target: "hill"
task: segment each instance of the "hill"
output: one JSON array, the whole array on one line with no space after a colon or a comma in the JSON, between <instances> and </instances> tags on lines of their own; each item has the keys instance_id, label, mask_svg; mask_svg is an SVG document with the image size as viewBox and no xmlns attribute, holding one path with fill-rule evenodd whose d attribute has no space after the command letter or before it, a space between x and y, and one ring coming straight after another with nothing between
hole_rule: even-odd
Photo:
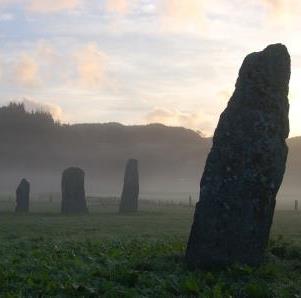
<instances>
[{"instance_id":1,"label":"hill","mask_svg":"<svg viewBox=\"0 0 301 298\"><path fill-rule=\"evenodd\" d=\"M125 126L118 123L63 125L54 121L49 113L41 112L28 113L22 104L11 104L5 107L0 108L0 137L1 141L0 152L0 184L1 192L13 192L20 179L26 176L32 183L33 192L42 192L59 191L62 170L69 166L80 166L85 170L87 178L86 182L88 194L96 194L119 195L122 186L124 169L127 159L133 157L139 160L141 188L142 193L146 194L150 192L165 193L198 193L199 182L207 155L211 145L211 139L202 137L194 131L180 127L169 127L159 124L153 124L142 126ZM301 168L301 137L290 139L288 142L290 149L286 175L283 187L283 192L293 195L300 193L300 186L299 179Z\"/></svg>"},{"instance_id":2,"label":"hill","mask_svg":"<svg viewBox=\"0 0 301 298\"><path fill-rule=\"evenodd\" d=\"M14 190L15 186L22 177L27 177L31 180L36 191L45 191L58 190L60 185L60 175L64 168L73 165L82 167L86 171L88 192L93 193L119 194L122 185L124 168L127 159L133 157L138 159L140 164L141 184L142 188L145 192L166 190L175 192L191 188L194 184L196 190L204 161L210 146L210 140L199 136L196 132L179 127L169 127L159 124L154 124L143 126L124 126L118 123L62 125L55 122L49 114L42 112L27 113L22 104L10 104L9 106L0 108L0 137L2 144L0 148L0 171L1 177L0 186L3 191L9 192Z\"/></svg>"}]
</instances>

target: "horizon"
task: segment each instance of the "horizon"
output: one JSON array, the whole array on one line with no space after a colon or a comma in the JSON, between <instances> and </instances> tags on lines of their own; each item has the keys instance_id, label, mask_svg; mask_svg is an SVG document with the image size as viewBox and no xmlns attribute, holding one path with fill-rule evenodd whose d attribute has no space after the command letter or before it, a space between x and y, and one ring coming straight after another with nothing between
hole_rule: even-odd
<instances>
[{"instance_id":1,"label":"horizon","mask_svg":"<svg viewBox=\"0 0 301 298\"><path fill-rule=\"evenodd\" d=\"M59 119L55 119L50 111L46 109L42 106L34 108L29 108L25 106L24 101L13 101L8 103L9 104L20 104L24 106L26 112L29 113L33 113L37 112L46 113L52 116L53 120L60 125L74 126L79 125L117 125L125 127L135 127L156 126L163 126L167 128L171 128L180 129L190 130L197 134L203 139L211 139L215 136L211 135L206 135L202 133L202 131L191 128L178 125L178 126L174 125L170 125L158 122L154 122L139 124L126 124L119 122L112 121L106 122L77 122L75 123L63 122ZM290 135L287 140L301 137L301 135L297 135L293 136ZM7 105L1 105L0 109L3 107L7 107Z\"/></svg>"},{"instance_id":2,"label":"horizon","mask_svg":"<svg viewBox=\"0 0 301 298\"><path fill-rule=\"evenodd\" d=\"M292 74L290 88L290 106L291 137L301 136L301 121L298 113L301 107L301 89L298 82L301 77L301 44L294 41L299 31L298 14L301 10L301 4L296 0L274 2L270 0L226 1L190 0L183 2L175 0L88 0L42 0L0 0L0 37L2 44L0 52L0 104L4 105L11 101L23 101L29 110L43 108L63 123L121 123L125 125L143 125L151 123L161 123L167 126L182 127L202 132L207 138L212 136L220 115L232 94L241 64L245 56L252 52L259 51L273 43L282 43L287 46L292 58Z\"/></svg>"}]
</instances>

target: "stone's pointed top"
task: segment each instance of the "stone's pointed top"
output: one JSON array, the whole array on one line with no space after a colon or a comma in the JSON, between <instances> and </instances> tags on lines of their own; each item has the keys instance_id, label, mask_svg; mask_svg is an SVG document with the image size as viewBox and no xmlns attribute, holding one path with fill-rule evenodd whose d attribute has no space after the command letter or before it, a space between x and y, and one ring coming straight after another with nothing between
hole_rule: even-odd
<instances>
[{"instance_id":1,"label":"stone's pointed top","mask_svg":"<svg viewBox=\"0 0 301 298\"><path fill-rule=\"evenodd\" d=\"M273 92L281 92L282 95L288 95L288 88L291 71L291 62L287 47L281 44L271 44L262 51L249 54L245 59L240 70L238 80L236 86L237 88L241 88L247 85L256 88L264 94L271 91L266 88L271 88ZM265 90L264 90L260 87L265 87Z\"/></svg>"},{"instance_id":2,"label":"stone's pointed top","mask_svg":"<svg viewBox=\"0 0 301 298\"><path fill-rule=\"evenodd\" d=\"M280 44L274 44L270 45L262 51L262 57L265 61L265 66L269 68L269 73L271 76L271 81L278 78L278 79L277 83L282 82L279 80L283 80L285 84L289 84L290 77L291 71L291 61L289 53L285 45L278 43Z\"/></svg>"},{"instance_id":3,"label":"stone's pointed top","mask_svg":"<svg viewBox=\"0 0 301 298\"><path fill-rule=\"evenodd\" d=\"M68 167L70 168L66 168L65 171L83 171L81 168L77 167Z\"/></svg>"},{"instance_id":4,"label":"stone's pointed top","mask_svg":"<svg viewBox=\"0 0 301 298\"><path fill-rule=\"evenodd\" d=\"M131 159L128 160L128 163L138 164L138 160L136 159L131 158Z\"/></svg>"},{"instance_id":5,"label":"stone's pointed top","mask_svg":"<svg viewBox=\"0 0 301 298\"><path fill-rule=\"evenodd\" d=\"M18 187L19 188L29 188L30 184L27 180L23 178L20 183Z\"/></svg>"},{"instance_id":6,"label":"stone's pointed top","mask_svg":"<svg viewBox=\"0 0 301 298\"><path fill-rule=\"evenodd\" d=\"M287 47L284 45L279 43L277 44L272 44L268 46L263 50L258 52L251 53L246 57L254 55L260 56L265 59L267 63L268 62L276 63L276 65L280 62L284 63L284 65L282 65L288 69L290 68L290 56Z\"/></svg>"},{"instance_id":7,"label":"stone's pointed top","mask_svg":"<svg viewBox=\"0 0 301 298\"><path fill-rule=\"evenodd\" d=\"M64 173L73 173L80 174L84 175L84 172L81 168L77 167L71 167L67 168L65 171L64 169Z\"/></svg>"},{"instance_id":8,"label":"stone's pointed top","mask_svg":"<svg viewBox=\"0 0 301 298\"><path fill-rule=\"evenodd\" d=\"M129 171L137 171L138 165L138 160L136 159L129 159L127 162L126 166L126 170Z\"/></svg>"},{"instance_id":9,"label":"stone's pointed top","mask_svg":"<svg viewBox=\"0 0 301 298\"><path fill-rule=\"evenodd\" d=\"M287 138L289 133L289 127L287 118L289 107L288 101L289 83L291 72L291 63L290 56L285 46L280 44L277 44L269 46L262 51L249 54L244 61L239 72L239 76L236 83L236 88L232 97L228 105L235 109L248 109L251 111L260 111L278 118L273 124L275 129L271 128L271 132L276 133Z\"/></svg>"},{"instance_id":10,"label":"stone's pointed top","mask_svg":"<svg viewBox=\"0 0 301 298\"><path fill-rule=\"evenodd\" d=\"M29 182L24 178L22 179L20 184L29 184Z\"/></svg>"},{"instance_id":11,"label":"stone's pointed top","mask_svg":"<svg viewBox=\"0 0 301 298\"><path fill-rule=\"evenodd\" d=\"M285 55L289 55L288 51L286 46L280 43L275 43L277 44L272 44L267 46L263 51L264 52L281 53Z\"/></svg>"}]
</instances>

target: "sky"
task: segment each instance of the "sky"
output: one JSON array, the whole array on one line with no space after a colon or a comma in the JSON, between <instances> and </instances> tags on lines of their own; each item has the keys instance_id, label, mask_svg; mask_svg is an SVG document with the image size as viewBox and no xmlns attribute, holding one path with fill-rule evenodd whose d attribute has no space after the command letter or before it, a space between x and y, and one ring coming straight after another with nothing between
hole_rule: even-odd
<instances>
[{"instance_id":1,"label":"sky","mask_svg":"<svg viewBox=\"0 0 301 298\"><path fill-rule=\"evenodd\" d=\"M301 55L300 22L301 1L296 0L77 0L0 0L0 106L12 101L24 102L28 110L43 109L51 112L55 119L65 123L98 122L120 122L127 125L157 123L194 129L206 136L212 136L220 115L224 109L233 91L241 63L247 54L264 49L268 44L281 42L287 46L292 58L292 75L290 87L290 106L291 136L301 136Z\"/></svg>"}]
</instances>

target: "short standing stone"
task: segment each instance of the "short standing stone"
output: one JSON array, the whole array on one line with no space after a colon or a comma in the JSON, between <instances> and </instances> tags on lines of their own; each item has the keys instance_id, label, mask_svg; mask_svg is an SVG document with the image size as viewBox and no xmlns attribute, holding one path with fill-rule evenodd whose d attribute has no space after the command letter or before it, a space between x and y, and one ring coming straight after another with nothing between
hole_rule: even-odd
<instances>
[{"instance_id":1,"label":"short standing stone","mask_svg":"<svg viewBox=\"0 0 301 298\"><path fill-rule=\"evenodd\" d=\"M30 190L30 184L26 179L22 179L22 180L18 187L16 191L16 205L15 212L22 213L28 213L29 211Z\"/></svg>"},{"instance_id":2,"label":"short standing stone","mask_svg":"<svg viewBox=\"0 0 301 298\"><path fill-rule=\"evenodd\" d=\"M84 185L85 181L85 174L83 170L79 168L68 168L63 172L61 185L62 189L62 202L61 209L62 213L67 214L76 214L87 213L88 211L86 202L85 189Z\"/></svg>"},{"instance_id":3,"label":"short standing stone","mask_svg":"<svg viewBox=\"0 0 301 298\"><path fill-rule=\"evenodd\" d=\"M236 89L220 119L213 140L213 146L209 154L203 176L200 185L200 197L196 207L194 219L186 253L186 259L189 265L196 267L226 266L235 263L240 263L255 266L262 262L269 237L277 194L284 175L288 151L286 142L289 132L288 110L289 112L288 96L290 73L290 57L285 46L277 44L268 47L262 52L254 53L247 56L241 68L236 85Z\"/></svg>"},{"instance_id":4,"label":"short standing stone","mask_svg":"<svg viewBox=\"0 0 301 298\"><path fill-rule=\"evenodd\" d=\"M125 172L124 183L121 199L120 208L120 213L133 212L137 212L138 208L139 185L138 166L138 161L134 159L130 159L127 163Z\"/></svg>"}]
</instances>

